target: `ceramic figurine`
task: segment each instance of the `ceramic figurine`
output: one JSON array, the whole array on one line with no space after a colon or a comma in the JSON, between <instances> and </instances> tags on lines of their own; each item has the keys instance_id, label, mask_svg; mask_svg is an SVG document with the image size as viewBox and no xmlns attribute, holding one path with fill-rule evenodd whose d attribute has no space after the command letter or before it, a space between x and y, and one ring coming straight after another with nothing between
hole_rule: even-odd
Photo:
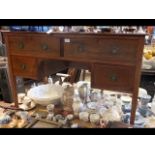
<instances>
[{"instance_id":1,"label":"ceramic figurine","mask_svg":"<svg viewBox=\"0 0 155 155\"><path fill-rule=\"evenodd\" d=\"M46 118L48 120L52 120L54 116L54 113L49 113Z\"/></svg>"},{"instance_id":2,"label":"ceramic figurine","mask_svg":"<svg viewBox=\"0 0 155 155\"><path fill-rule=\"evenodd\" d=\"M55 105L53 104L49 104L48 106L47 104L47 109L48 113L52 113L54 110Z\"/></svg>"}]
</instances>

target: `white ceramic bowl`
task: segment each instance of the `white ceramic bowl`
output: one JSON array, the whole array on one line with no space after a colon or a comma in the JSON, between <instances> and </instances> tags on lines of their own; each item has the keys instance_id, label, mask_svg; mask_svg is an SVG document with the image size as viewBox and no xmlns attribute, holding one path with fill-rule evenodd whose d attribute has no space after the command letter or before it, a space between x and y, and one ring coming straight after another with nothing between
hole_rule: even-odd
<instances>
[{"instance_id":1,"label":"white ceramic bowl","mask_svg":"<svg viewBox=\"0 0 155 155\"><path fill-rule=\"evenodd\" d=\"M60 97L61 98L64 91L63 87L59 85L49 84L45 84L47 85L42 85L35 87L32 88L28 91L27 96L31 98L34 102L41 105L46 106L49 104L56 104L60 101Z\"/></svg>"}]
</instances>

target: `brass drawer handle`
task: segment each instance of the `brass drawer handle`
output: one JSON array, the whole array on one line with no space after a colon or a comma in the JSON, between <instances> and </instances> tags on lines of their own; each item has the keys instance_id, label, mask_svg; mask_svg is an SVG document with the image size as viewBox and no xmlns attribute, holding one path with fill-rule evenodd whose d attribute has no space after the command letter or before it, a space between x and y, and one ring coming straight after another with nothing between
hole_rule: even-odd
<instances>
[{"instance_id":1,"label":"brass drawer handle","mask_svg":"<svg viewBox=\"0 0 155 155\"><path fill-rule=\"evenodd\" d=\"M115 47L111 50L112 55L113 54L117 54L119 50L119 48Z\"/></svg>"},{"instance_id":2,"label":"brass drawer handle","mask_svg":"<svg viewBox=\"0 0 155 155\"><path fill-rule=\"evenodd\" d=\"M20 70L26 70L26 65L25 64L21 64L20 68L22 69Z\"/></svg>"},{"instance_id":3,"label":"brass drawer handle","mask_svg":"<svg viewBox=\"0 0 155 155\"><path fill-rule=\"evenodd\" d=\"M42 44L42 50L47 51L49 47L48 46L47 44Z\"/></svg>"},{"instance_id":4,"label":"brass drawer handle","mask_svg":"<svg viewBox=\"0 0 155 155\"><path fill-rule=\"evenodd\" d=\"M21 40L18 44L18 48L20 49L24 49L24 44Z\"/></svg>"},{"instance_id":5,"label":"brass drawer handle","mask_svg":"<svg viewBox=\"0 0 155 155\"><path fill-rule=\"evenodd\" d=\"M78 52L83 52L85 48L84 45L82 45L82 44L78 46Z\"/></svg>"},{"instance_id":6,"label":"brass drawer handle","mask_svg":"<svg viewBox=\"0 0 155 155\"><path fill-rule=\"evenodd\" d=\"M116 74L114 74L110 76L110 80L113 81L117 81L118 78Z\"/></svg>"}]
</instances>

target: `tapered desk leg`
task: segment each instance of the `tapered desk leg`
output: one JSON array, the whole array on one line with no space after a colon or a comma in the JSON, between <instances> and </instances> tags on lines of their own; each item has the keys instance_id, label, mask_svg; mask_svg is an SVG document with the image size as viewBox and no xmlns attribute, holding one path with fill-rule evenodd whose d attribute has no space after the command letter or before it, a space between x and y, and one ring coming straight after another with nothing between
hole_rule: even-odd
<instances>
[{"instance_id":1,"label":"tapered desk leg","mask_svg":"<svg viewBox=\"0 0 155 155\"><path fill-rule=\"evenodd\" d=\"M16 107L18 107L18 102L17 93L17 89L16 76L13 75L11 79L11 86L12 90L11 88L12 92L13 102L14 102Z\"/></svg>"},{"instance_id":2,"label":"tapered desk leg","mask_svg":"<svg viewBox=\"0 0 155 155\"><path fill-rule=\"evenodd\" d=\"M18 103L17 92L17 87L16 76L13 76L12 79L12 84L13 92L12 90L13 100L14 102L16 107L18 107Z\"/></svg>"},{"instance_id":3,"label":"tapered desk leg","mask_svg":"<svg viewBox=\"0 0 155 155\"><path fill-rule=\"evenodd\" d=\"M16 107L18 107L17 91L17 88L16 77L14 74L13 76L12 69L11 65L8 65L11 67L8 67L8 71L9 81L11 88L11 93L13 101L14 102ZM10 61L7 62L10 64Z\"/></svg>"},{"instance_id":4,"label":"tapered desk leg","mask_svg":"<svg viewBox=\"0 0 155 155\"><path fill-rule=\"evenodd\" d=\"M137 90L135 91L134 92L132 98L132 104L131 113L130 124L133 125L134 125L134 122L136 114L137 107L138 103L137 99L138 95L138 90Z\"/></svg>"}]
</instances>

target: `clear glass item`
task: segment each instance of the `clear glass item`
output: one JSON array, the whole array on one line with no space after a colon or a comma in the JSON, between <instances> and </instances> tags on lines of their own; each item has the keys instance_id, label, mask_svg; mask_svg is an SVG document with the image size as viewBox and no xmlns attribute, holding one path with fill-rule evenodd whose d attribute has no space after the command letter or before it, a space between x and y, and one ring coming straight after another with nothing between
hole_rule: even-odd
<instances>
[{"instance_id":1,"label":"clear glass item","mask_svg":"<svg viewBox=\"0 0 155 155\"><path fill-rule=\"evenodd\" d=\"M71 86L68 85L64 90L64 92L62 96L61 101L63 105L63 109L64 111L68 111L70 113L71 111L71 114L73 110L72 107L73 102L74 98L74 88L75 87Z\"/></svg>"}]
</instances>

